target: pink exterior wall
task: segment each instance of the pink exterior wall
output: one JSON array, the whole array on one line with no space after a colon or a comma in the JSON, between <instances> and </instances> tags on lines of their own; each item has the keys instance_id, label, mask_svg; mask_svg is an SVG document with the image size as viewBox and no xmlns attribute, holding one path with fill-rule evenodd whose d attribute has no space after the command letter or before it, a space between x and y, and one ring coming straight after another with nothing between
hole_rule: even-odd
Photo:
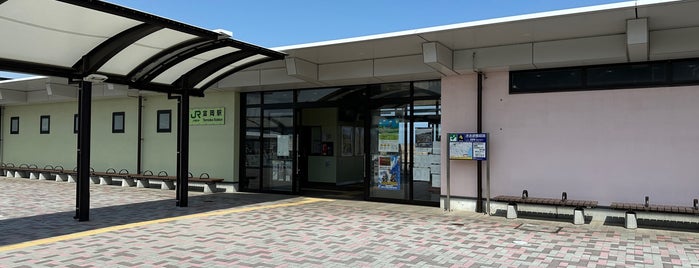
<instances>
[{"instance_id":1,"label":"pink exterior wall","mask_svg":"<svg viewBox=\"0 0 699 268\"><path fill-rule=\"evenodd\" d=\"M699 87L652 88L508 95L508 72L486 73L487 78L484 82L484 131L490 133L490 154L492 195L518 195L526 188L531 196L548 197L559 197L564 190L570 199L585 199L598 200L603 206L615 201L628 202L643 202L644 196L649 196L652 203L690 206L692 198L699 198ZM475 74L465 76L444 78L442 83L443 117L444 136L448 132L468 132L476 130L476 87ZM475 162L452 161L452 195L475 197Z\"/></svg>"}]
</instances>

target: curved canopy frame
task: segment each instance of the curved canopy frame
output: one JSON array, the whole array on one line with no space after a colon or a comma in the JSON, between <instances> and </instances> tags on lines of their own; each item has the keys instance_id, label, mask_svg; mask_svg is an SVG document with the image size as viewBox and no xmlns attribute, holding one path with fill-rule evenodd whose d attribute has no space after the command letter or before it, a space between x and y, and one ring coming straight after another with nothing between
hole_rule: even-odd
<instances>
[{"instance_id":1,"label":"curved canopy frame","mask_svg":"<svg viewBox=\"0 0 699 268\"><path fill-rule=\"evenodd\" d=\"M203 96L205 89L234 72L260 63L283 59L286 54L232 39L226 35L102 1L74 0L0 0L0 36L4 37L0 45L0 69L9 71L63 77L78 81L90 74L100 74L108 77L107 82L126 85L139 89L174 94L181 94L183 87L187 87L188 95Z\"/></svg>"}]
</instances>

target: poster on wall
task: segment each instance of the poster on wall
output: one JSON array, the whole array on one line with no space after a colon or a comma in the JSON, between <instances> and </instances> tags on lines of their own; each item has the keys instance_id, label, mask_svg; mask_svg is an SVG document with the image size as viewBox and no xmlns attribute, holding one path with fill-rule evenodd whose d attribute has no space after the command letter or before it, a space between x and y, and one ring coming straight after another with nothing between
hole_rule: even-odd
<instances>
[{"instance_id":1,"label":"poster on wall","mask_svg":"<svg viewBox=\"0 0 699 268\"><path fill-rule=\"evenodd\" d=\"M400 159L400 155L390 155L386 156L378 156L378 173L377 184L379 189L384 190L400 190L401 170Z\"/></svg>"},{"instance_id":2,"label":"poster on wall","mask_svg":"<svg viewBox=\"0 0 699 268\"><path fill-rule=\"evenodd\" d=\"M382 118L379 122L378 126L379 134L378 132L379 139L378 148L379 152L391 152L395 153L399 152L399 126L397 118Z\"/></svg>"},{"instance_id":3,"label":"poster on wall","mask_svg":"<svg viewBox=\"0 0 699 268\"><path fill-rule=\"evenodd\" d=\"M278 135L277 138L277 156L290 156L291 142L291 136L289 135Z\"/></svg>"},{"instance_id":4,"label":"poster on wall","mask_svg":"<svg viewBox=\"0 0 699 268\"><path fill-rule=\"evenodd\" d=\"M193 126L200 125L225 125L225 111L223 107L219 108L196 108L190 109L190 113L189 124Z\"/></svg>"},{"instance_id":5,"label":"poster on wall","mask_svg":"<svg viewBox=\"0 0 699 268\"><path fill-rule=\"evenodd\" d=\"M433 144L433 128L415 128L415 144L417 152L430 153L432 152Z\"/></svg>"},{"instance_id":6,"label":"poster on wall","mask_svg":"<svg viewBox=\"0 0 699 268\"><path fill-rule=\"evenodd\" d=\"M454 160L487 160L487 133L449 133L449 159Z\"/></svg>"}]
</instances>

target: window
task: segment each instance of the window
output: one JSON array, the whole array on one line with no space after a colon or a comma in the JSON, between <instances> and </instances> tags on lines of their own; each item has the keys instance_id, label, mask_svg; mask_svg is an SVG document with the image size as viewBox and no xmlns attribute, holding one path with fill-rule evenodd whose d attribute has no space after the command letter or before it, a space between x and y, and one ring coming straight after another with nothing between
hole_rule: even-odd
<instances>
[{"instance_id":1,"label":"window","mask_svg":"<svg viewBox=\"0 0 699 268\"><path fill-rule=\"evenodd\" d=\"M49 134L50 132L50 116L48 115L42 115L40 118L40 134Z\"/></svg>"},{"instance_id":2,"label":"window","mask_svg":"<svg viewBox=\"0 0 699 268\"><path fill-rule=\"evenodd\" d=\"M125 112L114 112L112 115L112 133L124 133L125 131Z\"/></svg>"},{"instance_id":3,"label":"window","mask_svg":"<svg viewBox=\"0 0 699 268\"><path fill-rule=\"evenodd\" d=\"M72 132L77 133L78 133L79 127L78 129L79 123L79 119L78 114L74 114L74 131Z\"/></svg>"},{"instance_id":4,"label":"window","mask_svg":"<svg viewBox=\"0 0 699 268\"><path fill-rule=\"evenodd\" d=\"M514 72L511 73L510 84L510 89L511 93L547 92L552 92L556 91L577 89L582 87L582 69L575 68L577 69L563 69L541 70Z\"/></svg>"},{"instance_id":5,"label":"window","mask_svg":"<svg viewBox=\"0 0 699 268\"><path fill-rule=\"evenodd\" d=\"M19 117L11 117L10 132L10 134L19 134Z\"/></svg>"},{"instance_id":6,"label":"window","mask_svg":"<svg viewBox=\"0 0 699 268\"><path fill-rule=\"evenodd\" d=\"M160 133L167 133L171 132L171 110L158 110L157 113L157 132Z\"/></svg>"},{"instance_id":7,"label":"window","mask_svg":"<svg viewBox=\"0 0 699 268\"><path fill-rule=\"evenodd\" d=\"M510 72L510 94L525 93L554 92L581 90L597 90L631 88L665 86L695 85L699 84L699 58L662 61L602 65L532 70Z\"/></svg>"}]
</instances>

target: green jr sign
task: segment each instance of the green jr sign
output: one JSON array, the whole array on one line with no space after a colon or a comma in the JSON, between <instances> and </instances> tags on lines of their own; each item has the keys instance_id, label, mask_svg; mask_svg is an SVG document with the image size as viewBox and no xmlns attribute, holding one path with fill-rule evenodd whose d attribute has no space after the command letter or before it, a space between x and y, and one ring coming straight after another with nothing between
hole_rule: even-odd
<instances>
[{"instance_id":1,"label":"green jr sign","mask_svg":"<svg viewBox=\"0 0 699 268\"><path fill-rule=\"evenodd\" d=\"M190 113L189 122L190 125L225 125L225 111L223 107L219 108L198 108L190 109Z\"/></svg>"}]
</instances>

